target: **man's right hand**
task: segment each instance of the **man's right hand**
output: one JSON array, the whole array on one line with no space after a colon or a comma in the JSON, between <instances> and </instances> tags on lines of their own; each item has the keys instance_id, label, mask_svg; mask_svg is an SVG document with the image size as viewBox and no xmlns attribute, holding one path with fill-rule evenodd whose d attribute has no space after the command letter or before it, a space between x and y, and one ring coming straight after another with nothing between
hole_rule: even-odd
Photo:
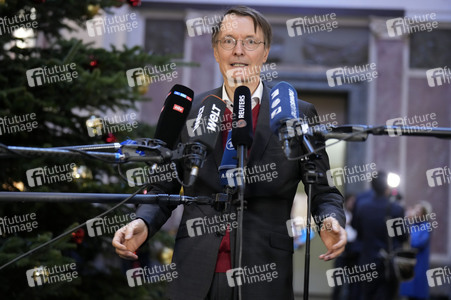
<instances>
[{"instance_id":1,"label":"man's right hand","mask_svg":"<svg viewBox=\"0 0 451 300\"><path fill-rule=\"evenodd\" d=\"M134 253L142 244L147 238L148 234L148 229L145 223L142 219L136 219L131 222L117 231L112 241L112 245L116 248L116 253L122 258L130 260L137 260L138 256Z\"/></svg>"}]
</instances>

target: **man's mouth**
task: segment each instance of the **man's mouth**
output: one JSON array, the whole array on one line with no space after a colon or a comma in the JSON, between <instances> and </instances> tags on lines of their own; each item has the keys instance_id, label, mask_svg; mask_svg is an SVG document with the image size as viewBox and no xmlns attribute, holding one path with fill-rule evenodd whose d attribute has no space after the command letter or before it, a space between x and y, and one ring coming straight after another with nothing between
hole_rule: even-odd
<instances>
[{"instance_id":1,"label":"man's mouth","mask_svg":"<svg viewBox=\"0 0 451 300\"><path fill-rule=\"evenodd\" d=\"M248 65L249 64L239 63L231 63L233 64L229 64L233 67L247 67Z\"/></svg>"}]
</instances>

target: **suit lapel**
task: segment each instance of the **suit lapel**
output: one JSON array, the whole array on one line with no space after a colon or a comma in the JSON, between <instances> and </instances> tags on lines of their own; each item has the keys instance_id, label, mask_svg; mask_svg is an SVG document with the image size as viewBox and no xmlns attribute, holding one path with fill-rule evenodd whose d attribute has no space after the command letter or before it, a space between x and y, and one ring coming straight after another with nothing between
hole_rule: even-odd
<instances>
[{"instance_id":1,"label":"suit lapel","mask_svg":"<svg viewBox=\"0 0 451 300\"><path fill-rule=\"evenodd\" d=\"M270 91L269 88L264 85L263 93L261 101L261 104L255 131L254 138L251 149L249 157L249 161L259 161L262 157L267 146L270 140L272 134L270 129L269 114L269 95Z\"/></svg>"}]
</instances>

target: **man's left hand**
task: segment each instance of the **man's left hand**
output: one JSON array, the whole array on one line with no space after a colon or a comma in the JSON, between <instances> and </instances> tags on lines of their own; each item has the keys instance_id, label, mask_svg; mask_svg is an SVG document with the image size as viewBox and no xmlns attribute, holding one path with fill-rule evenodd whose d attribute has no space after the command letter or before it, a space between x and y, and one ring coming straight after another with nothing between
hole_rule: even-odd
<instances>
[{"instance_id":1,"label":"man's left hand","mask_svg":"<svg viewBox=\"0 0 451 300\"><path fill-rule=\"evenodd\" d=\"M347 235L345 229L341 227L339 223L336 219L332 217L327 217L329 218L324 219L321 230L320 235L322 240L326 247L328 251L324 254L320 255L319 258L326 261L333 259L340 255L344 251L347 240Z\"/></svg>"}]
</instances>

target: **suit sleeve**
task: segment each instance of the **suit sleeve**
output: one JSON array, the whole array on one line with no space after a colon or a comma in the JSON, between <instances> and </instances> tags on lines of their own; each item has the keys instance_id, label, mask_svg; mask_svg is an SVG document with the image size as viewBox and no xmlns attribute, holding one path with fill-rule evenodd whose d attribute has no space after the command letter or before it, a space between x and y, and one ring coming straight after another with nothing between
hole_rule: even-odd
<instances>
[{"instance_id":1,"label":"suit sleeve","mask_svg":"<svg viewBox=\"0 0 451 300\"><path fill-rule=\"evenodd\" d=\"M146 224L148 228L148 239L152 237L165 223L168 220L176 206L172 206L161 204L139 204L136 213L137 218L141 218ZM150 191L149 189L148 194L179 194L180 190L180 184L174 180L171 182L166 182L152 185Z\"/></svg>"},{"instance_id":2,"label":"suit sleeve","mask_svg":"<svg viewBox=\"0 0 451 300\"><path fill-rule=\"evenodd\" d=\"M343 207L343 197L336 187L330 187L328 183L326 173L330 168L328 155L324 148L317 153L321 155L320 159L310 161L316 166L316 171L322 175L318 178L318 182L312 185L312 199L311 204L312 216L314 216L318 226L321 226L322 220L330 216L335 218L343 228L345 228L346 220ZM300 101L299 107L301 112L310 120L317 120L318 115L315 108L312 104L302 101ZM315 138L309 139L312 144L313 148L317 149L324 146L325 142L324 138ZM308 196L308 186L304 179L305 172L304 163L300 161L302 173L302 180L304 184L306 193ZM308 124L312 126L318 125L320 123L315 122Z\"/></svg>"}]
</instances>

